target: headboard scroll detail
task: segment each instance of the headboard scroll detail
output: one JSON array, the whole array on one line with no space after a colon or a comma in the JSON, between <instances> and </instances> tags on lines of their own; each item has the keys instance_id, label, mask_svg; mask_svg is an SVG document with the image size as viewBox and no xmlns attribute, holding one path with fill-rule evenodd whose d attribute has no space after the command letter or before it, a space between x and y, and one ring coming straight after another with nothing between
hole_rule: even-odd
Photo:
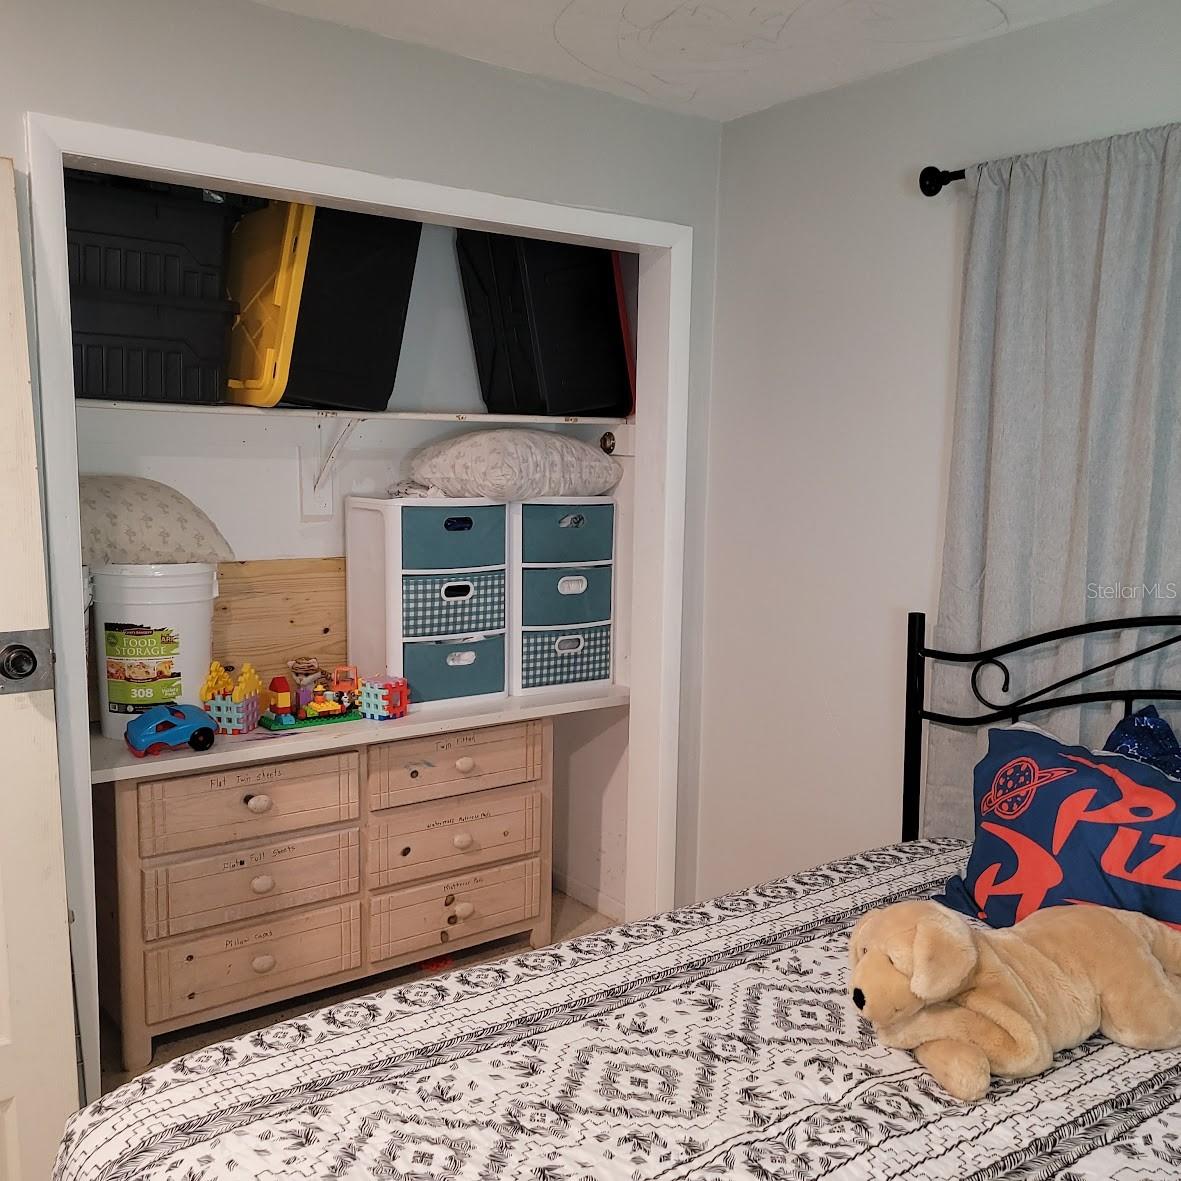
<instances>
[{"instance_id":1,"label":"headboard scroll detail","mask_svg":"<svg viewBox=\"0 0 1181 1181\"><path fill-rule=\"evenodd\" d=\"M1065 707L1116 701L1123 703L1125 717L1133 712L1135 701L1181 701L1181 689L1145 687L1060 693L1063 689L1101 673L1181 643L1181 615L1160 615L1097 621L1056 629L981 651L963 653L929 648L926 644L926 615L916 611L908 614L904 735L902 834L904 841L918 837L922 783L923 722L960 727L976 727L1002 721L1014 722L1027 715ZM1171 634L1124 654L1086 668L1009 701L997 702L986 696L980 684L981 674L990 667L1001 673L1001 693L1008 693L1012 679L1004 657L1087 635L1128 633L1156 628L1176 628ZM970 684L974 696L989 712L971 715L957 715L926 708L927 661L971 665Z\"/></svg>"}]
</instances>

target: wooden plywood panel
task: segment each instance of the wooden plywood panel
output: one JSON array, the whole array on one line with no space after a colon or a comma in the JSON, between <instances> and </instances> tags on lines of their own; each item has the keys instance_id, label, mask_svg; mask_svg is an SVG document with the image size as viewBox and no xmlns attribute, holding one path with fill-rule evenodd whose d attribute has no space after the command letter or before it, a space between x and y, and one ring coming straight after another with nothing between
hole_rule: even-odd
<instances>
[{"instance_id":1,"label":"wooden plywood panel","mask_svg":"<svg viewBox=\"0 0 1181 1181\"><path fill-rule=\"evenodd\" d=\"M285 559L219 563L219 594L214 605L213 632L213 657L227 667L240 668L243 662L251 661L265 684L274 676L287 673L287 661L296 657L313 656L328 670L346 661L347 647L345 583L345 559L341 557L321 559Z\"/></svg>"}]
</instances>

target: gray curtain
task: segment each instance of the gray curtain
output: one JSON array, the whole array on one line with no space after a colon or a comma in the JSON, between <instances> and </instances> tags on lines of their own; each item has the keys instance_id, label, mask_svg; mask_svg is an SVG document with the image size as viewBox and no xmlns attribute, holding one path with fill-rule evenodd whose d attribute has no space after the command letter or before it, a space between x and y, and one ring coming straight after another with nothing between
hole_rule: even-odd
<instances>
[{"instance_id":1,"label":"gray curtain","mask_svg":"<svg viewBox=\"0 0 1181 1181\"><path fill-rule=\"evenodd\" d=\"M975 195L966 267L947 523L935 646L971 651L1086 620L1181 611L1181 124L982 165L968 173ZM922 829L929 835L971 835L971 769L983 748L985 733L931 726ZM1004 701L1161 635L1071 642L1035 658L1012 662L1009 694L1001 693L999 670L987 669L981 684L990 699ZM1064 739L1100 746L1113 719L1111 706L1056 711L1030 719ZM1088 682L1083 688L1181 683L1181 656L1147 658ZM961 669L935 669L930 690L932 707L955 712L982 712Z\"/></svg>"}]
</instances>

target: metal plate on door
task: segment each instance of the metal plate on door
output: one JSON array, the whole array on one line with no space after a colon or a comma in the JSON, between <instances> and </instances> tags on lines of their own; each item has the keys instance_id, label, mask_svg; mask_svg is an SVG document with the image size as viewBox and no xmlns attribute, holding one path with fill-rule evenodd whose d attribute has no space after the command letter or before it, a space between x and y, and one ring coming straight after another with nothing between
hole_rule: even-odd
<instances>
[{"instance_id":1,"label":"metal plate on door","mask_svg":"<svg viewBox=\"0 0 1181 1181\"><path fill-rule=\"evenodd\" d=\"M53 662L52 637L49 629L0 632L0 693L14 693L33 692L53 688Z\"/></svg>"}]
</instances>

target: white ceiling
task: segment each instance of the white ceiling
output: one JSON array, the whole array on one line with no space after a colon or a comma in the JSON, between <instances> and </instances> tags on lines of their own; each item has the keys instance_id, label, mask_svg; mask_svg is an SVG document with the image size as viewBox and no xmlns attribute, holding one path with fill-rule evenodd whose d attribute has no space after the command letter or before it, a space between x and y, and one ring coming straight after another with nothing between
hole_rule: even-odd
<instances>
[{"instance_id":1,"label":"white ceiling","mask_svg":"<svg viewBox=\"0 0 1181 1181\"><path fill-rule=\"evenodd\" d=\"M522 72L595 88L658 106L726 120L793 98L882 73L987 37L1102 5L1107 0L621 0L257 0L272 7L427 46Z\"/></svg>"}]
</instances>

